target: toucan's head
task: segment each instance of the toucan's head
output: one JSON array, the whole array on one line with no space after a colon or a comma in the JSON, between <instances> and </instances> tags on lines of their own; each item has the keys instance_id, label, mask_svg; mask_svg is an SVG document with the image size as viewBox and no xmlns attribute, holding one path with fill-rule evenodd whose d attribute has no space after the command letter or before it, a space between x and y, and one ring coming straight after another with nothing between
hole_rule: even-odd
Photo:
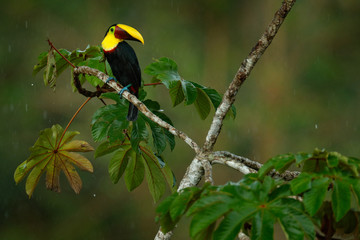
<instances>
[{"instance_id":1,"label":"toucan's head","mask_svg":"<svg viewBox=\"0 0 360 240\"><path fill-rule=\"evenodd\" d=\"M114 24L108 28L107 32L106 32L104 40L102 42L102 46L105 52L106 51L111 51L115 49L119 42L121 42L124 40L131 40L138 41L144 44L144 41L142 35L135 29L129 26L122 24Z\"/></svg>"}]
</instances>

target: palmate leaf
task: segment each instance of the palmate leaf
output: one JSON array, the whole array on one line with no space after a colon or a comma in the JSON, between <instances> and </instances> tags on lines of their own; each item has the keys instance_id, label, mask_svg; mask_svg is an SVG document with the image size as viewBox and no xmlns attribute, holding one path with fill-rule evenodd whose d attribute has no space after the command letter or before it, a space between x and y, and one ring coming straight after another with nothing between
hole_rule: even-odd
<instances>
[{"instance_id":1,"label":"palmate leaf","mask_svg":"<svg viewBox=\"0 0 360 240\"><path fill-rule=\"evenodd\" d=\"M144 72L152 76L153 76L153 81L162 82L169 90L171 100L174 107L183 102L185 105L189 105L194 104L197 111L202 119L205 119L209 114L211 107L211 103L215 109L218 107L223 97L215 90L201 85L194 82L188 81L182 78L179 74L177 64L172 60L168 58L164 57L155 60L155 62L147 66ZM230 112L229 110L229 116L236 117L236 111L233 105Z\"/></svg>"},{"instance_id":2,"label":"palmate leaf","mask_svg":"<svg viewBox=\"0 0 360 240\"><path fill-rule=\"evenodd\" d=\"M298 200L289 198L291 195L288 184L280 180L274 180L267 176L262 179L258 179L252 173L236 184L232 183L224 186L212 186L206 185L201 189L197 189L197 193L193 194L196 188L185 189L183 192L174 194L164 201L157 210L159 214L159 221L164 231L170 231L184 214L192 218L190 226L190 236L194 239L205 239L211 234L213 239L235 239L240 230L242 229L245 223L251 223L252 227L249 233L252 239L273 239L274 225L277 221L281 224L285 233L289 239L315 239L315 233L314 225L309 217L305 214L303 206ZM216 227L216 222L220 222Z\"/></svg>"},{"instance_id":3,"label":"palmate leaf","mask_svg":"<svg viewBox=\"0 0 360 240\"><path fill-rule=\"evenodd\" d=\"M144 142L140 142L138 152L133 149L129 140L128 139L124 141L113 143L108 142L102 146L98 154L100 157L104 153L109 153L115 151L109 165L109 171L110 177L113 183L117 183L122 176L124 175L125 182L128 190L132 191L141 184L145 176L147 180L149 190L155 202L164 194L166 187L166 182L172 190L174 186L174 179L171 171L167 164L161 165L158 159Z\"/></svg>"},{"instance_id":4,"label":"palmate leaf","mask_svg":"<svg viewBox=\"0 0 360 240\"><path fill-rule=\"evenodd\" d=\"M78 140L72 140L79 132L66 132L63 136L63 131L64 131L60 125L55 125L50 128L44 130L40 132L40 135L33 147L30 148L30 157L18 166L14 174L15 183L19 183L28 174L29 174L26 181L26 193L31 197L38 182L42 174L46 172L46 187L51 190L58 192L60 192L60 185L59 181L60 171L64 172L72 189L77 193L81 190L82 184L80 177L74 167L74 165L85 171L93 172L93 166L89 160L76 152L86 152L95 150L86 142Z\"/></svg>"}]
</instances>

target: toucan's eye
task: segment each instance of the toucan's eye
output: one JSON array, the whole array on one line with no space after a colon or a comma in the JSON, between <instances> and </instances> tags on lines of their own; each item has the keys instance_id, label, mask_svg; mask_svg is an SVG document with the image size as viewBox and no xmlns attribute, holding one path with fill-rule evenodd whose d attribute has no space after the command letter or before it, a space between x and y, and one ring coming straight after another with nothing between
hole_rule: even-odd
<instances>
[{"instance_id":1,"label":"toucan's eye","mask_svg":"<svg viewBox=\"0 0 360 240\"><path fill-rule=\"evenodd\" d=\"M114 32L114 28L112 27L110 30L110 32L114 33L112 32Z\"/></svg>"}]
</instances>

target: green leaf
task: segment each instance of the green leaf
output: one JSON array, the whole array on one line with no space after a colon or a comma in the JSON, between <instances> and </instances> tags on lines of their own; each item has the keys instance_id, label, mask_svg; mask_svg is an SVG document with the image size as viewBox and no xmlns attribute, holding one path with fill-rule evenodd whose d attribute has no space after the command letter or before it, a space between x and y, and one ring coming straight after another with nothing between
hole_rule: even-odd
<instances>
[{"instance_id":1,"label":"green leaf","mask_svg":"<svg viewBox=\"0 0 360 240\"><path fill-rule=\"evenodd\" d=\"M332 204L332 206L335 217L336 222L337 222L342 218L344 217L346 213L350 210L351 204L351 198L350 185L348 182L341 179L336 179L333 183Z\"/></svg>"},{"instance_id":2,"label":"green leaf","mask_svg":"<svg viewBox=\"0 0 360 240\"><path fill-rule=\"evenodd\" d=\"M68 62L61 56L57 53L55 53L56 65L56 75L59 76L64 70L70 66ZM59 51L63 56L67 57L70 53L68 50L64 49L60 49Z\"/></svg>"},{"instance_id":3,"label":"green leaf","mask_svg":"<svg viewBox=\"0 0 360 240\"><path fill-rule=\"evenodd\" d=\"M104 106L98 109L94 114L92 118L92 128L91 130L94 141L101 141L109 137L110 142L115 142L115 141L124 139L123 129L126 129L129 123L126 119L127 111L127 106L120 103L116 104L112 104Z\"/></svg>"},{"instance_id":4,"label":"green leaf","mask_svg":"<svg viewBox=\"0 0 360 240\"><path fill-rule=\"evenodd\" d=\"M214 202L214 203L199 211L192 219L190 227L190 235L191 237L195 237L198 233L208 227L213 223L219 218L229 211L229 207L225 204L217 202Z\"/></svg>"},{"instance_id":5,"label":"green leaf","mask_svg":"<svg viewBox=\"0 0 360 240\"><path fill-rule=\"evenodd\" d=\"M311 159L312 154L306 153L298 153L294 155L296 161L296 165L297 163L298 165L302 163L304 161L309 159L310 157Z\"/></svg>"},{"instance_id":6,"label":"green leaf","mask_svg":"<svg viewBox=\"0 0 360 240\"><path fill-rule=\"evenodd\" d=\"M156 111L160 110L160 105L157 101L149 100L151 99L147 99L143 101L143 102L149 110L153 112Z\"/></svg>"},{"instance_id":7,"label":"green leaf","mask_svg":"<svg viewBox=\"0 0 360 240\"><path fill-rule=\"evenodd\" d=\"M257 212L254 217L252 223L252 234L251 239L254 240L262 240L264 239L271 240L274 238L273 237L275 218L268 210L264 209L261 209L263 210Z\"/></svg>"},{"instance_id":8,"label":"green leaf","mask_svg":"<svg viewBox=\"0 0 360 240\"><path fill-rule=\"evenodd\" d=\"M137 187L141 184L144 178L144 165L142 160L140 154L137 154L134 150L130 150L128 155L129 159L127 167L125 173L125 182L128 190L131 191Z\"/></svg>"},{"instance_id":9,"label":"green leaf","mask_svg":"<svg viewBox=\"0 0 360 240\"><path fill-rule=\"evenodd\" d=\"M158 125L146 117L144 117L144 119L149 126L152 132L152 136L153 142L154 147L157 154L161 154L164 150L166 146L166 136L164 131L163 128Z\"/></svg>"},{"instance_id":10,"label":"green leaf","mask_svg":"<svg viewBox=\"0 0 360 240\"><path fill-rule=\"evenodd\" d=\"M129 158L129 153L131 153L131 145L129 144L123 144L120 149L116 152L115 153L111 159L109 166L109 174L112 181L115 185L117 183L123 174L128 164Z\"/></svg>"},{"instance_id":11,"label":"green leaf","mask_svg":"<svg viewBox=\"0 0 360 240\"><path fill-rule=\"evenodd\" d=\"M174 135L167 130L165 129L163 129L166 139L166 140L169 144L171 152L175 147L175 143L176 144ZM171 120L165 114L161 112L154 112L156 115L166 122L173 126L173 124Z\"/></svg>"},{"instance_id":12,"label":"green leaf","mask_svg":"<svg viewBox=\"0 0 360 240\"><path fill-rule=\"evenodd\" d=\"M44 81L45 86L50 86L50 88L54 88L56 85L56 79L57 75L56 66L56 61L53 48L52 50L51 48L47 56L47 64L43 75Z\"/></svg>"},{"instance_id":13,"label":"green leaf","mask_svg":"<svg viewBox=\"0 0 360 240\"><path fill-rule=\"evenodd\" d=\"M40 54L38 58L38 63L34 66L33 71L33 76L34 76L40 71L47 65L48 53L49 52L44 52Z\"/></svg>"},{"instance_id":14,"label":"green leaf","mask_svg":"<svg viewBox=\"0 0 360 240\"><path fill-rule=\"evenodd\" d=\"M154 61L155 62L146 67L145 72L153 77L153 82L158 82L159 79L169 90L169 93L174 107L181 103L185 98L185 104L188 105L194 103L196 108L199 113L201 118L204 119L206 118L210 111L210 99L215 109L218 107L222 99L221 95L214 89L208 88L194 82L187 81L183 79L180 75L178 71L178 67L174 61L168 58L161 58ZM233 105L229 114L235 117L236 113L235 107Z\"/></svg>"},{"instance_id":15,"label":"green leaf","mask_svg":"<svg viewBox=\"0 0 360 240\"><path fill-rule=\"evenodd\" d=\"M168 164L166 164L166 165L162 167L162 170L163 174L165 177L169 187L172 191L172 192L176 191L176 179L174 174ZM159 160L159 157L158 158Z\"/></svg>"},{"instance_id":16,"label":"green leaf","mask_svg":"<svg viewBox=\"0 0 360 240\"><path fill-rule=\"evenodd\" d=\"M146 128L145 121L141 113L139 118L134 122L133 121L133 126L130 139L132 148L137 152L139 153L139 143L144 140L146 140L148 136L148 132Z\"/></svg>"},{"instance_id":17,"label":"green leaf","mask_svg":"<svg viewBox=\"0 0 360 240\"><path fill-rule=\"evenodd\" d=\"M121 141L117 142L113 142L111 143L108 141L104 141L106 142L101 143L97 148L95 152L94 157L97 158L111 153L115 151L121 147L122 143Z\"/></svg>"},{"instance_id":18,"label":"green leaf","mask_svg":"<svg viewBox=\"0 0 360 240\"><path fill-rule=\"evenodd\" d=\"M169 93L171 98L173 107L174 107L181 103L184 99L184 94L182 88L181 81L178 81L173 87L169 89Z\"/></svg>"},{"instance_id":19,"label":"green leaf","mask_svg":"<svg viewBox=\"0 0 360 240\"><path fill-rule=\"evenodd\" d=\"M197 97L194 103L195 107L201 118L202 120L206 119L210 112L210 104L209 99L203 90L199 88L197 88Z\"/></svg>"},{"instance_id":20,"label":"green leaf","mask_svg":"<svg viewBox=\"0 0 360 240\"><path fill-rule=\"evenodd\" d=\"M191 82L194 86L203 90L209 98L213 105L215 110L217 109L220 104L222 100L222 95L220 94L214 89L203 86L194 82ZM232 105L230 110L228 114L230 114L234 119L236 116L236 110L234 105Z\"/></svg>"},{"instance_id":21,"label":"green leaf","mask_svg":"<svg viewBox=\"0 0 360 240\"><path fill-rule=\"evenodd\" d=\"M156 79L158 79L169 89L173 88L181 79L181 78L177 70L177 64L172 60L168 58L164 57L163 57L156 60L148 66L145 68L144 72L152 76Z\"/></svg>"},{"instance_id":22,"label":"green leaf","mask_svg":"<svg viewBox=\"0 0 360 240\"><path fill-rule=\"evenodd\" d=\"M149 190L154 200L154 202L157 202L164 193L166 187L164 179L166 177L162 170L157 158L152 152L145 144L141 143L139 146L143 159L145 167L145 174L148 184Z\"/></svg>"},{"instance_id":23,"label":"green leaf","mask_svg":"<svg viewBox=\"0 0 360 240\"><path fill-rule=\"evenodd\" d=\"M326 195L327 190L328 192L328 187L330 183L330 179L323 177L324 178L319 178L312 181L312 185L310 191L304 193L303 203L304 203L305 208L310 215L310 216L314 216L321 206L322 205Z\"/></svg>"},{"instance_id":24,"label":"green leaf","mask_svg":"<svg viewBox=\"0 0 360 240\"><path fill-rule=\"evenodd\" d=\"M181 82L182 89L185 99L185 104L188 105L193 104L197 97L197 89L191 82L184 80L179 81Z\"/></svg>"},{"instance_id":25,"label":"green leaf","mask_svg":"<svg viewBox=\"0 0 360 240\"><path fill-rule=\"evenodd\" d=\"M101 72L105 72L105 66L104 62L101 62L102 56L98 56L94 58L89 58L82 62L78 63L78 66L87 66L96 69L100 70ZM99 85L102 86L104 83L100 79L95 76L85 75L85 78L91 85L95 87Z\"/></svg>"},{"instance_id":26,"label":"green leaf","mask_svg":"<svg viewBox=\"0 0 360 240\"><path fill-rule=\"evenodd\" d=\"M99 121L99 122L94 123L91 130L92 136L95 142L98 142L106 138L108 129L109 127L109 123L103 121Z\"/></svg>"},{"instance_id":27,"label":"green leaf","mask_svg":"<svg viewBox=\"0 0 360 240\"><path fill-rule=\"evenodd\" d=\"M302 193L310 189L311 187L311 182L313 177L315 177L311 174L307 173L301 173L301 174L290 182L291 188L294 194L297 195Z\"/></svg>"},{"instance_id":28,"label":"green leaf","mask_svg":"<svg viewBox=\"0 0 360 240\"><path fill-rule=\"evenodd\" d=\"M255 211L256 213L256 208L254 207L247 206L242 208L241 208L236 211L229 212L222 221L216 231L214 232L213 239L222 240L233 240L238 234L240 230L246 219L250 217Z\"/></svg>"},{"instance_id":29,"label":"green leaf","mask_svg":"<svg viewBox=\"0 0 360 240\"><path fill-rule=\"evenodd\" d=\"M280 173L285 171L294 161L295 163L295 159L293 154L285 154L283 155L279 155L270 159L260 168L258 173L260 178L261 178L267 174L273 169L274 169L280 172Z\"/></svg>"},{"instance_id":30,"label":"green leaf","mask_svg":"<svg viewBox=\"0 0 360 240\"><path fill-rule=\"evenodd\" d=\"M121 120L115 119L111 124L107 132L107 136L109 140L109 142L112 142L121 141L125 139L125 135L121 132L125 129L127 129L129 122L122 119Z\"/></svg>"},{"instance_id":31,"label":"green leaf","mask_svg":"<svg viewBox=\"0 0 360 240\"><path fill-rule=\"evenodd\" d=\"M338 166L339 162L339 160L337 156L333 154L329 154L329 155L327 159L327 163L329 167L334 167Z\"/></svg>"},{"instance_id":32,"label":"green leaf","mask_svg":"<svg viewBox=\"0 0 360 240\"><path fill-rule=\"evenodd\" d=\"M305 235L309 239L315 239L315 230L313 222L309 218L303 211L302 206L299 202L293 199L284 199L281 203L278 210L276 214L279 218L281 224L288 239L295 240L303 240Z\"/></svg>"},{"instance_id":33,"label":"green leaf","mask_svg":"<svg viewBox=\"0 0 360 240\"><path fill-rule=\"evenodd\" d=\"M183 215L187 209L191 206L193 200L196 199L201 191L200 189L193 187L195 188L187 188L183 190L180 194L176 194L177 196L178 197L174 198L171 204L168 209L170 216L173 221L178 221L179 217Z\"/></svg>"},{"instance_id":34,"label":"green leaf","mask_svg":"<svg viewBox=\"0 0 360 240\"><path fill-rule=\"evenodd\" d=\"M63 134L64 131L60 125L55 125L50 128L41 131L39 137L35 143L30 149L30 157L16 168L14 175L15 182L18 183L29 173L26 183L26 191L30 198L42 174L46 172L46 187L51 190L58 192L60 192L60 179L59 181L60 172L63 171L68 180L69 184L76 193L79 193L82 186L81 180L73 165L77 165L80 169L92 172L93 168L89 160L76 152L83 152L92 151L93 149L87 142L78 140L71 141L79 133L69 131Z\"/></svg>"}]
</instances>

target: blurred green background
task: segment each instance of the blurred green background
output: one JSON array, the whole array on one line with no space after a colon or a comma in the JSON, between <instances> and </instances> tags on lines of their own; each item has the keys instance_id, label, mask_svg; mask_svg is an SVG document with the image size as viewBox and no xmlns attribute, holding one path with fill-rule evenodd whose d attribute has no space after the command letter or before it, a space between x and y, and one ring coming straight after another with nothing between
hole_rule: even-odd
<instances>
[{"instance_id":1,"label":"blurred green background","mask_svg":"<svg viewBox=\"0 0 360 240\"><path fill-rule=\"evenodd\" d=\"M40 53L49 49L46 39L50 38L57 48L83 49L88 45L100 44L107 28L114 23L123 23L138 28L145 40L145 46L132 42L143 70L155 58L166 56L175 60L183 77L224 92L240 65L260 36L281 4L280 0L245 1L241 0L192 0L102 1L18 0L3 2L0 11L1 28L0 43L1 108L0 175L1 196L0 205L0 239L152 239L159 228L154 221L155 207L145 182L130 194L121 180L117 185L112 184L107 172L109 158L93 159L93 153L86 154L94 166L94 173L79 172L83 182L83 188L79 195L74 194L62 174L62 194L57 194L46 190L42 178L30 201L26 195L23 182L16 186L13 177L14 169L29 156L28 148L34 144L40 130L58 123L64 127L85 98L71 91L69 70L60 77L55 92L44 86L41 74L32 77L32 69ZM226 120L215 149L228 151L262 162L277 154L302 151L310 152L316 147L340 152L348 156L360 157L360 79L359 74L360 56L360 2L356 0L331 0L323 1L303 0L297 2L270 47L258 63L237 96L237 119ZM212 116L202 122L193 106L172 108L167 90L161 86L147 89L149 96L160 102L164 110L172 119L176 127L186 132L201 145L204 141ZM173 153L167 150L164 155L180 181L194 154L191 149L179 140ZM94 146L98 146L90 138L90 119L95 110L103 104L94 98L82 111L70 129L82 132L77 139L87 140ZM229 180L236 181L242 177L238 172L221 166L214 166L214 176L216 184L222 184ZM179 223L173 239L187 239L189 221ZM144 82L149 82L151 78L143 73Z\"/></svg>"}]
</instances>

